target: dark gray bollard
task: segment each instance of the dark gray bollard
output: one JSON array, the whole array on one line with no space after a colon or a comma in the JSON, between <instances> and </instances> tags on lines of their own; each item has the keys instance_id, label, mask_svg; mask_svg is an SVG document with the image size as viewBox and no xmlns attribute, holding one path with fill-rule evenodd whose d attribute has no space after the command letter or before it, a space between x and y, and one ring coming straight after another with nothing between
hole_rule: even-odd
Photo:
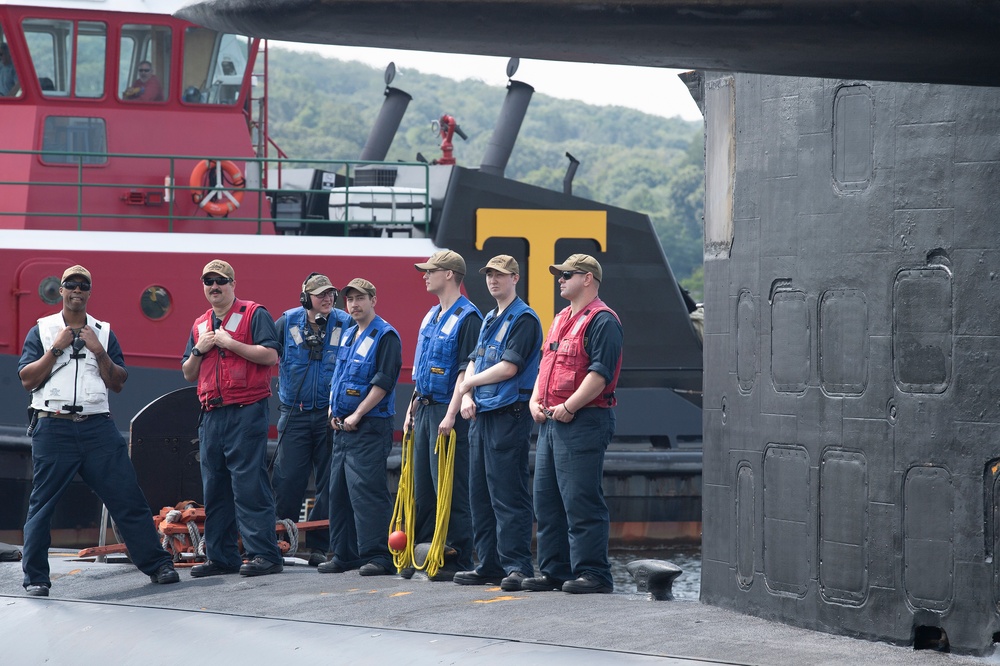
<instances>
[{"instance_id":1,"label":"dark gray bollard","mask_svg":"<svg viewBox=\"0 0 1000 666\"><path fill-rule=\"evenodd\" d=\"M457 569L455 565L455 561L457 557L457 551L453 548L449 546L445 546L444 553L444 564L438 571L434 578L435 581L443 581L452 580ZM414 546L414 563L421 566L424 564L431 548L431 543L419 543ZM427 579L425 571L418 571L413 574L413 579Z\"/></svg>"},{"instance_id":2,"label":"dark gray bollard","mask_svg":"<svg viewBox=\"0 0 1000 666\"><path fill-rule=\"evenodd\" d=\"M654 600L673 600L672 586L675 579L684 572L681 568L667 561L649 559L630 561L625 567L635 581L638 592L648 592Z\"/></svg>"}]
</instances>

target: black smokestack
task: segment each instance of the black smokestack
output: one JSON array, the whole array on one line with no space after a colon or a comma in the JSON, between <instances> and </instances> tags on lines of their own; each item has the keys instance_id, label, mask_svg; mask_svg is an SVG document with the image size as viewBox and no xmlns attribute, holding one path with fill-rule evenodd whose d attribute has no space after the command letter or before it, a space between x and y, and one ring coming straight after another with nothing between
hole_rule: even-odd
<instances>
[{"instance_id":1,"label":"black smokestack","mask_svg":"<svg viewBox=\"0 0 1000 666\"><path fill-rule=\"evenodd\" d=\"M572 195L572 184L575 174L580 163L577 159L568 152L564 155L569 159L569 163L563 183L564 190L564 194L568 195Z\"/></svg>"},{"instance_id":2,"label":"black smokestack","mask_svg":"<svg viewBox=\"0 0 1000 666\"><path fill-rule=\"evenodd\" d=\"M502 177L512 151L534 90L533 86L517 81L511 80L508 85L506 97L498 121L485 152L480 168L482 172Z\"/></svg>"},{"instance_id":3,"label":"black smokestack","mask_svg":"<svg viewBox=\"0 0 1000 666\"><path fill-rule=\"evenodd\" d=\"M385 91L385 98L377 119L369 135L360 155L359 159L363 161L384 161L409 103L413 99L408 93L392 87L387 87Z\"/></svg>"}]
</instances>

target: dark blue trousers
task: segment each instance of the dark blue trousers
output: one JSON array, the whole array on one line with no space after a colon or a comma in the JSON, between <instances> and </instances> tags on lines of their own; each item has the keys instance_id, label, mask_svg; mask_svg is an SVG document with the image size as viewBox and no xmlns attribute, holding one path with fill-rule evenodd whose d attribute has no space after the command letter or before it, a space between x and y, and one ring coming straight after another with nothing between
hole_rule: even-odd
<instances>
[{"instance_id":1,"label":"dark blue trousers","mask_svg":"<svg viewBox=\"0 0 1000 666\"><path fill-rule=\"evenodd\" d=\"M530 577L534 572L530 549L533 519L531 501L528 488L529 470L528 459L530 434L533 422L526 402L509 407L478 414L470 430L470 496L474 529L475 548L479 559L478 573L490 576L504 575L519 571Z\"/></svg>"},{"instance_id":2,"label":"dark blue trousers","mask_svg":"<svg viewBox=\"0 0 1000 666\"><path fill-rule=\"evenodd\" d=\"M435 451L438 427L447 412L448 404L425 405L417 404L414 429L414 491L416 507L416 543L429 543L433 538L436 521L438 478L438 455ZM469 423L459 415L455 419L456 444L451 505L446 544L456 549L458 556L456 564L460 571L472 570L474 553L471 510L469 500Z\"/></svg>"},{"instance_id":3,"label":"dark blue trousers","mask_svg":"<svg viewBox=\"0 0 1000 666\"><path fill-rule=\"evenodd\" d=\"M210 560L226 568L238 568L242 563L237 541L241 536L244 550L249 560L258 556L269 562L277 563L282 561L276 538L274 500L266 469L266 453L268 429L267 399L242 407L234 405L221 407L204 413L199 427L201 468L206 512L205 533L207 555Z\"/></svg>"},{"instance_id":4,"label":"dark blue trousers","mask_svg":"<svg viewBox=\"0 0 1000 666\"><path fill-rule=\"evenodd\" d=\"M299 520L302 503L311 472L315 474L316 499L307 520L327 520L329 513L328 492L333 433L329 423L327 408L304 411L282 404L278 423L279 443L271 479L275 498L276 514L279 519ZM305 546L326 553L329 543L329 531L325 529L305 532Z\"/></svg>"},{"instance_id":5,"label":"dark blue trousers","mask_svg":"<svg viewBox=\"0 0 1000 666\"><path fill-rule=\"evenodd\" d=\"M77 473L102 500L121 533L133 562L146 574L151 574L164 564L171 562L171 556L161 548L148 504L138 484L134 469L128 456L127 445L110 416L100 414L79 422L64 419L44 418L39 420L32 439L33 484L25 526L22 566L25 584L50 584L48 558L48 550L51 543L50 524L56 505Z\"/></svg>"},{"instance_id":6,"label":"dark blue trousers","mask_svg":"<svg viewBox=\"0 0 1000 666\"><path fill-rule=\"evenodd\" d=\"M592 575L608 585L613 585L608 558L609 512L604 496L602 483L605 452L615 429L615 416L611 409L589 408L577 411L575 419L569 423L548 420L541 426L536 446L533 498L537 525L537 551L540 572L558 580L572 580L585 573Z\"/></svg>"},{"instance_id":7,"label":"dark blue trousers","mask_svg":"<svg viewBox=\"0 0 1000 666\"><path fill-rule=\"evenodd\" d=\"M334 562L345 568L355 569L371 561L391 570L393 566L387 543L389 526L393 509L393 501L388 490L386 461L392 446L393 418L363 417L357 430L351 432L335 431L331 463L329 497L330 507L330 549Z\"/></svg>"}]
</instances>

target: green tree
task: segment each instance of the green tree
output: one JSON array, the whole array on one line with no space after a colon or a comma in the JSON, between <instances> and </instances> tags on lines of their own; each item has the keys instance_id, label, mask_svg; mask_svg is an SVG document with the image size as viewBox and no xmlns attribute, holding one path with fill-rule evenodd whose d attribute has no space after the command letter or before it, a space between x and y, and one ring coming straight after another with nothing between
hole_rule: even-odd
<instances>
[{"instance_id":1,"label":"green tree","mask_svg":"<svg viewBox=\"0 0 1000 666\"><path fill-rule=\"evenodd\" d=\"M695 284L699 278L703 253L702 226L704 181L702 123L658 117L622 107L600 106L556 99L537 92L533 95L504 176L561 192L568 164L567 151L581 162L573 183L573 195L644 213L650 217L676 278ZM314 54L272 49L270 53L269 111L271 136L292 158L357 159L382 103L384 84L381 71L361 63L336 61ZM468 142L455 137L454 154L460 166L477 167L481 162L506 95L504 88L472 80L459 81L408 70L402 62L393 85L413 96L386 159L413 161L419 151L429 160L440 158L440 137L431 131L431 122L446 113L452 115L469 137Z\"/></svg>"}]
</instances>

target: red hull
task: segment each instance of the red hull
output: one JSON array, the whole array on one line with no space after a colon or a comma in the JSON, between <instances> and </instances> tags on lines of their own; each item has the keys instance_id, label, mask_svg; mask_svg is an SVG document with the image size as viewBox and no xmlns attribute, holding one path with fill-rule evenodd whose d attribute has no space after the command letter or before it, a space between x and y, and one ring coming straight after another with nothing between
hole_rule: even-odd
<instances>
[{"instance_id":1,"label":"red hull","mask_svg":"<svg viewBox=\"0 0 1000 666\"><path fill-rule=\"evenodd\" d=\"M412 264L426 259L435 249L430 240L281 237L185 234L72 233L72 243L60 248L60 232L0 231L0 276L12 288L0 294L0 311L5 313L0 329L0 354L20 354L25 333L40 317L58 310L59 304L46 304L38 295L46 278L58 278L67 266L80 263L93 273L94 291L88 310L110 323L119 338L128 365L179 371L179 364L193 320L208 308L200 280L203 266L214 258L224 258L234 266L238 296L262 303L276 319L285 310L297 306L301 281L313 271L327 274L340 287L355 277L369 278L379 290L377 312L398 329L402 337L404 366L400 377L409 378L418 324L435 299L426 293L423 280ZM161 303L164 293L169 299L170 307L163 318L153 319L143 312L142 300L151 288L163 289L155 292Z\"/></svg>"}]
</instances>

